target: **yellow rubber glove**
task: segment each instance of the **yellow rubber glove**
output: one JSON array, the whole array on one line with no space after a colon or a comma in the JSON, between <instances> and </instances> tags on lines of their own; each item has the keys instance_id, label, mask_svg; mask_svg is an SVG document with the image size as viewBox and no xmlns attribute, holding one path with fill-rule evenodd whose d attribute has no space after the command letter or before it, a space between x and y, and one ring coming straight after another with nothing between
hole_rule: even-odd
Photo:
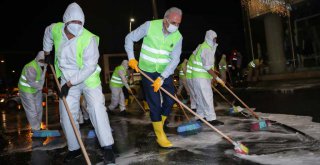
<instances>
[{"instance_id":1,"label":"yellow rubber glove","mask_svg":"<svg viewBox=\"0 0 320 165\"><path fill-rule=\"evenodd\" d=\"M139 72L138 63L139 62L135 59L130 59L128 63L129 67L130 67L136 71L137 72Z\"/></svg>"},{"instance_id":2,"label":"yellow rubber glove","mask_svg":"<svg viewBox=\"0 0 320 165\"><path fill-rule=\"evenodd\" d=\"M225 84L223 80L218 77L216 77L217 82L223 86L224 88L225 86Z\"/></svg>"},{"instance_id":3,"label":"yellow rubber glove","mask_svg":"<svg viewBox=\"0 0 320 165\"><path fill-rule=\"evenodd\" d=\"M163 83L163 79L159 77L158 77L151 86L155 87L154 88L154 92L157 92L159 90Z\"/></svg>"}]
</instances>

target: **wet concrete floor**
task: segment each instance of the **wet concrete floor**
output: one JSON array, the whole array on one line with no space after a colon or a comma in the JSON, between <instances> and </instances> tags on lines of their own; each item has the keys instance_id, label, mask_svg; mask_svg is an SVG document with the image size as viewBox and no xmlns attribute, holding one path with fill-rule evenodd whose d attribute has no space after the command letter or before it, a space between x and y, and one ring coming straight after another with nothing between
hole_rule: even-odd
<instances>
[{"instance_id":1,"label":"wet concrete floor","mask_svg":"<svg viewBox=\"0 0 320 165\"><path fill-rule=\"evenodd\" d=\"M245 156L234 153L233 145L228 142L206 125L203 125L201 133L185 137L177 134L176 127L187 121L179 109L173 109L173 113L169 118L169 122L166 132L169 138L175 146L171 149L164 149L159 147L156 142L148 112L144 113L140 110L138 105L134 102L128 106L128 116L121 116L117 113L109 116L115 142L114 149L117 155L116 164L156 164L219 164L224 165L237 164L241 165L266 164L274 164L259 158L263 156L277 155L279 158L288 155L298 156L301 152L316 155L308 160L303 164L317 164L318 156L320 153L320 146L317 140L305 134L297 132L280 124L275 123L267 129L255 132L250 131L251 124L258 121L254 118L248 118L239 114L235 115L228 115L228 109L230 106L223 104L221 98L217 98L217 105L220 107L216 109L218 119L226 123L222 126L217 126L218 129L235 141L240 141L250 149L250 156ZM49 104L49 128L53 130L59 130L63 136L59 137L40 138L32 140L28 124L23 110L17 110L1 109L1 116L0 159L1 165L10 164L16 164L18 165L29 164L49 165L54 164L63 164L63 159L67 152L67 148L65 139L59 123L59 115L56 102ZM81 134L92 164L103 164L102 154L96 138L92 136L93 128L91 124L81 125ZM258 94L256 98L247 98L248 95L240 92L239 95L246 100L256 99L258 102L253 103L249 101L248 105L256 105L257 110L263 109L266 101L260 99L266 96ZM82 156L69 163L77 165L86 164ZM282 101L273 100L268 99L268 106L272 107L271 103L275 101L274 104L282 104ZM275 95L271 97L281 97L283 96Z\"/></svg>"}]
</instances>

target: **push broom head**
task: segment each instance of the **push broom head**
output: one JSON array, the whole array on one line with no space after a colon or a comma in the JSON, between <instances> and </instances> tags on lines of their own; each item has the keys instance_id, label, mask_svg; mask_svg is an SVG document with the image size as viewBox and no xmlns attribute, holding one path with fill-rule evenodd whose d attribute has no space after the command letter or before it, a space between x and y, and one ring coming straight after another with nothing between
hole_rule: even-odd
<instances>
[{"instance_id":1,"label":"push broom head","mask_svg":"<svg viewBox=\"0 0 320 165\"><path fill-rule=\"evenodd\" d=\"M238 106L234 106L230 108L229 109L228 113L229 111L229 115L236 115L243 111L244 109L242 107Z\"/></svg>"},{"instance_id":2,"label":"push broom head","mask_svg":"<svg viewBox=\"0 0 320 165\"><path fill-rule=\"evenodd\" d=\"M196 121L189 121L189 122L182 124L179 126L178 125L177 132L178 134L184 136L192 135L196 134L200 132L202 127L201 128L201 123Z\"/></svg>"},{"instance_id":3,"label":"push broom head","mask_svg":"<svg viewBox=\"0 0 320 165\"><path fill-rule=\"evenodd\" d=\"M261 119L257 122L252 124L250 129L252 130L250 131L254 131L265 130L269 127L271 126L271 122L268 120Z\"/></svg>"},{"instance_id":4,"label":"push broom head","mask_svg":"<svg viewBox=\"0 0 320 165\"><path fill-rule=\"evenodd\" d=\"M235 152L239 154L248 155L249 153L249 149L244 145L240 142L235 142L234 144L234 148Z\"/></svg>"},{"instance_id":5,"label":"push broom head","mask_svg":"<svg viewBox=\"0 0 320 165\"><path fill-rule=\"evenodd\" d=\"M57 130L37 130L39 131L34 131L32 135L32 137L54 137L61 136L60 132Z\"/></svg>"}]
</instances>

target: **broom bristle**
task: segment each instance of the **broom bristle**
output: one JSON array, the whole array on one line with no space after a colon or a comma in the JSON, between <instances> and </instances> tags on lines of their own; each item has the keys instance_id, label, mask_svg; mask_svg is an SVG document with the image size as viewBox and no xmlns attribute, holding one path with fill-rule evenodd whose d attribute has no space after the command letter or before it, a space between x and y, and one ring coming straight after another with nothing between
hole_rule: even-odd
<instances>
[{"instance_id":1,"label":"broom bristle","mask_svg":"<svg viewBox=\"0 0 320 165\"><path fill-rule=\"evenodd\" d=\"M37 131L34 131L32 135L32 137L54 137L61 136L59 131L57 130L41 130Z\"/></svg>"},{"instance_id":2,"label":"broom bristle","mask_svg":"<svg viewBox=\"0 0 320 165\"><path fill-rule=\"evenodd\" d=\"M198 122L188 122L183 124L182 123L179 127L178 125L177 131L179 135L187 136L188 135L193 135L199 133L201 130L201 124Z\"/></svg>"},{"instance_id":3,"label":"broom bristle","mask_svg":"<svg viewBox=\"0 0 320 165\"><path fill-rule=\"evenodd\" d=\"M239 142L235 142L237 143L233 145L235 145L235 149L234 147L236 153L241 154L249 155L247 154L249 154L249 150L246 146Z\"/></svg>"}]
</instances>

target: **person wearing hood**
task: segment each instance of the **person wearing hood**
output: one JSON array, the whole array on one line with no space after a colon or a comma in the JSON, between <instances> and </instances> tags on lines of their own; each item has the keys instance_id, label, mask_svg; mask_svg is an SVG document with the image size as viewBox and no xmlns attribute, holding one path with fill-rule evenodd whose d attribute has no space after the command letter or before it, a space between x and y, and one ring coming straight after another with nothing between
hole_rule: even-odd
<instances>
[{"instance_id":1,"label":"person wearing hood","mask_svg":"<svg viewBox=\"0 0 320 165\"><path fill-rule=\"evenodd\" d=\"M208 30L205 36L205 40L200 46L195 54L193 61L192 70L192 78L194 91L196 96L197 112L201 117L206 119L210 124L215 125L221 125L224 123L217 120L216 115L214 110L213 99L213 94L211 85L212 79L214 79L223 86L225 86L225 84L215 73L213 69L214 65L215 54L218 44L216 43L217 37L216 32L212 30Z\"/></svg>"},{"instance_id":2,"label":"person wearing hood","mask_svg":"<svg viewBox=\"0 0 320 165\"><path fill-rule=\"evenodd\" d=\"M158 144L162 147L167 148L172 146L172 144L168 139L163 129L163 125L168 116L171 112L171 109L175 101L167 95L159 90L162 87L173 95L174 95L174 88L172 75L180 61L182 42L182 36L178 29L182 18L182 11L176 7L172 7L166 11L163 19L159 19L146 22L136 29L128 34L125 39L125 49L127 53L129 61L129 66L139 72L140 69L155 81L153 83L143 76L142 79L143 90L146 96L146 100L150 108L150 115L152 123L157 139ZM143 42L138 63L134 56L133 44L143 38Z\"/></svg>"},{"instance_id":3,"label":"person wearing hood","mask_svg":"<svg viewBox=\"0 0 320 165\"><path fill-rule=\"evenodd\" d=\"M87 108L89 116L100 144L103 150L103 155L105 164L111 163L115 163L115 156L112 147L114 141L111 130L108 116L105 105L105 98L102 92L100 73L101 69L98 64L99 54L98 46L99 42L99 37L84 28L85 19L84 14L80 6L76 3L71 3L68 6L63 16L63 22L54 23L47 27L45 30L43 41L43 49L46 54L46 62L51 64L53 57L51 53L54 44L54 53L55 51L54 61L56 76L61 78L60 82L62 86L60 94L60 98L65 97L78 130L79 132L79 124L77 120L80 108L80 104L79 101L82 93L87 102ZM80 146L73 130L72 126L62 99L59 100L60 119L61 125L67 140L68 148L69 151L65 157L64 162L68 162L74 158L80 156L81 154Z\"/></svg>"},{"instance_id":4,"label":"person wearing hood","mask_svg":"<svg viewBox=\"0 0 320 165\"><path fill-rule=\"evenodd\" d=\"M42 91L45 80L45 76L47 67L47 64L44 63L45 56L43 51L39 51L35 59L25 65L22 71L19 81L18 85L21 101L26 114L27 119L33 132L36 131L40 130L40 128L42 120L42 114L43 110L42 103L43 99L42 96Z\"/></svg>"},{"instance_id":5,"label":"person wearing hood","mask_svg":"<svg viewBox=\"0 0 320 165\"><path fill-rule=\"evenodd\" d=\"M123 60L121 64L122 65L117 66L114 71L111 78L110 82L111 96L111 102L109 106L108 107L109 111L113 111L119 104L120 111L120 115L125 116L126 114L126 110L124 93L123 92L122 87L125 86L129 93L133 93L132 92L128 84L127 78L128 76L127 72L128 68L128 62L127 60Z\"/></svg>"}]
</instances>

